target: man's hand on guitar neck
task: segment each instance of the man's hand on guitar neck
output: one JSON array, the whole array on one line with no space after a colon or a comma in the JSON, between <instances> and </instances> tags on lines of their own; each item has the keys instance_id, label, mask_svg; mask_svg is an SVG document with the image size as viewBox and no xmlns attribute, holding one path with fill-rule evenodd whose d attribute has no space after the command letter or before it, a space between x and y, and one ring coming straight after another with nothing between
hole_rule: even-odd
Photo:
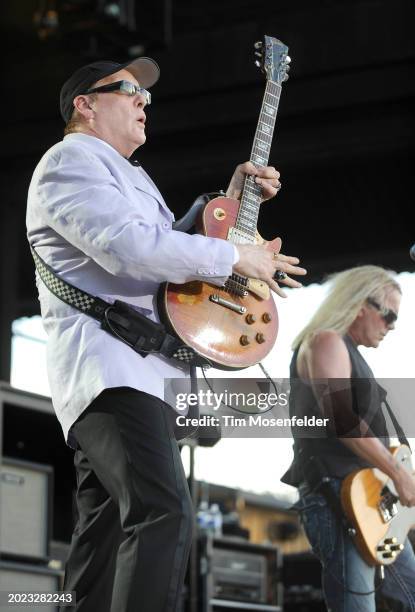
<instances>
[{"instance_id":1,"label":"man's hand on guitar neck","mask_svg":"<svg viewBox=\"0 0 415 612\"><path fill-rule=\"evenodd\" d=\"M300 275L304 275L308 272L304 268L298 267L299 259L296 257L286 256L278 252L281 246L281 240L277 239L279 243L278 251L274 242L272 251L268 249L265 244L259 245L247 244L243 245L239 244L235 245L238 251L239 256L239 260L233 267L233 272L245 277L263 280L268 284L271 289L281 297L287 297L283 290L281 289L275 279L275 274L280 271L288 275L281 281L288 286L297 288L303 286L299 282L289 277L288 274Z\"/></svg>"},{"instance_id":2,"label":"man's hand on guitar neck","mask_svg":"<svg viewBox=\"0 0 415 612\"><path fill-rule=\"evenodd\" d=\"M270 166L257 168L253 163L248 161L237 166L231 180L226 192L226 196L235 199L239 199L242 193L246 176L249 175L256 177L255 182L261 187L262 197L263 201L268 200L275 197L281 187L281 184L279 180L280 174L275 168Z\"/></svg>"}]
</instances>

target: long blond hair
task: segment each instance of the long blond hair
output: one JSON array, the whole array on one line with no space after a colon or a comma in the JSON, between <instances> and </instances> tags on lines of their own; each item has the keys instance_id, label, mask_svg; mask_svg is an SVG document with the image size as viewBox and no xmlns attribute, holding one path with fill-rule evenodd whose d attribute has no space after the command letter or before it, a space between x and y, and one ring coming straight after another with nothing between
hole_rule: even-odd
<instances>
[{"instance_id":1,"label":"long blond hair","mask_svg":"<svg viewBox=\"0 0 415 612\"><path fill-rule=\"evenodd\" d=\"M324 330L332 330L343 336L348 330L367 299L371 297L382 304L388 292L394 289L401 293L400 286L394 277L394 273L379 266L367 265L349 269L329 276L327 280L330 288L328 294L308 324L296 337L291 347L295 350L301 343L308 343L316 332Z\"/></svg>"}]
</instances>

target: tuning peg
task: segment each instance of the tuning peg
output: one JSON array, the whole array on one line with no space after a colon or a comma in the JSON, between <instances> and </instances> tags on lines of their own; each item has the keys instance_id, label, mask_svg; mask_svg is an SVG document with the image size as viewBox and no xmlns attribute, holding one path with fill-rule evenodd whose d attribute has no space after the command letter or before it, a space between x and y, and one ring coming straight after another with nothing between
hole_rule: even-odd
<instances>
[{"instance_id":1,"label":"tuning peg","mask_svg":"<svg viewBox=\"0 0 415 612\"><path fill-rule=\"evenodd\" d=\"M288 72L290 71L290 66L288 65L285 66L285 71Z\"/></svg>"},{"instance_id":2,"label":"tuning peg","mask_svg":"<svg viewBox=\"0 0 415 612\"><path fill-rule=\"evenodd\" d=\"M254 61L256 62L254 62L257 67L261 67L261 62L257 60Z\"/></svg>"},{"instance_id":3,"label":"tuning peg","mask_svg":"<svg viewBox=\"0 0 415 612\"><path fill-rule=\"evenodd\" d=\"M262 41L258 41L254 43L254 48L259 49L261 49L263 45L263 42Z\"/></svg>"},{"instance_id":4,"label":"tuning peg","mask_svg":"<svg viewBox=\"0 0 415 612\"><path fill-rule=\"evenodd\" d=\"M256 50L254 54L259 57L262 57L263 56L262 52L257 51Z\"/></svg>"},{"instance_id":5,"label":"tuning peg","mask_svg":"<svg viewBox=\"0 0 415 612\"><path fill-rule=\"evenodd\" d=\"M282 80L285 82L286 81L289 79L289 75L287 74L285 74Z\"/></svg>"},{"instance_id":6,"label":"tuning peg","mask_svg":"<svg viewBox=\"0 0 415 612\"><path fill-rule=\"evenodd\" d=\"M291 59L290 56L287 55L285 59L285 61L288 65L289 64L291 63Z\"/></svg>"}]
</instances>

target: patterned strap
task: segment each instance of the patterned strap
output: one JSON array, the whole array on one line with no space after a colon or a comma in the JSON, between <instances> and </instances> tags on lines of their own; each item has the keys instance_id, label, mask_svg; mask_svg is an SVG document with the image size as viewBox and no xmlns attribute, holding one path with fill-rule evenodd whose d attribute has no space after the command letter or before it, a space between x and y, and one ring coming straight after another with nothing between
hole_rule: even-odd
<instances>
[{"instance_id":1,"label":"patterned strap","mask_svg":"<svg viewBox=\"0 0 415 612\"><path fill-rule=\"evenodd\" d=\"M171 358L184 362L190 365L199 366L204 366L209 364L203 357L199 355L192 349L186 345L181 345L171 356Z\"/></svg>"},{"instance_id":2,"label":"patterned strap","mask_svg":"<svg viewBox=\"0 0 415 612\"><path fill-rule=\"evenodd\" d=\"M45 285L55 296L67 304L102 322L106 308L110 307L110 304L81 290L60 278L49 265L45 263L32 246L30 246L31 251L38 274Z\"/></svg>"},{"instance_id":3,"label":"patterned strap","mask_svg":"<svg viewBox=\"0 0 415 612\"><path fill-rule=\"evenodd\" d=\"M60 278L49 265L45 263L32 246L30 246L31 251L38 274L45 285L58 299L103 323L107 309L113 309L113 305L106 302L83 291ZM197 366L206 365L207 361L199 355L191 348L181 342L176 338L165 332L165 339L161 348L158 352L166 357ZM123 340L120 336L116 335L121 340ZM106 325L105 329L109 330Z\"/></svg>"}]
</instances>

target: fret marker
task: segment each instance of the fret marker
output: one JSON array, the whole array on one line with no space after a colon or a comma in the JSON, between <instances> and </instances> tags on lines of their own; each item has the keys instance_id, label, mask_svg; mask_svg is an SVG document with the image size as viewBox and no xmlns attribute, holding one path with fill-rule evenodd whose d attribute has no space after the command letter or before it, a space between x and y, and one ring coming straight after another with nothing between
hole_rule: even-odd
<instances>
[{"instance_id":1,"label":"fret marker","mask_svg":"<svg viewBox=\"0 0 415 612\"><path fill-rule=\"evenodd\" d=\"M265 112L269 115L274 115L275 111L276 110L272 107L268 105L265 105L264 108Z\"/></svg>"},{"instance_id":2,"label":"fret marker","mask_svg":"<svg viewBox=\"0 0 415 612\"><path fill-rule=\"evenodd\" d=\"M271 128L265 124L263 122L261 125L261 131L266 134L270 134L271 132Z\"/></svg>"},{"instance_id":3,"label":"fret marker","mask_svg":"<svg viewBox=\"0 0 415 612\"><path fill-rule=\"evenodd\" d=\"M268 147L265 143L261 142L259 142L258 141L257 146L260 150L266 151L268 148Z\"/></svg>"}]
</instances>

